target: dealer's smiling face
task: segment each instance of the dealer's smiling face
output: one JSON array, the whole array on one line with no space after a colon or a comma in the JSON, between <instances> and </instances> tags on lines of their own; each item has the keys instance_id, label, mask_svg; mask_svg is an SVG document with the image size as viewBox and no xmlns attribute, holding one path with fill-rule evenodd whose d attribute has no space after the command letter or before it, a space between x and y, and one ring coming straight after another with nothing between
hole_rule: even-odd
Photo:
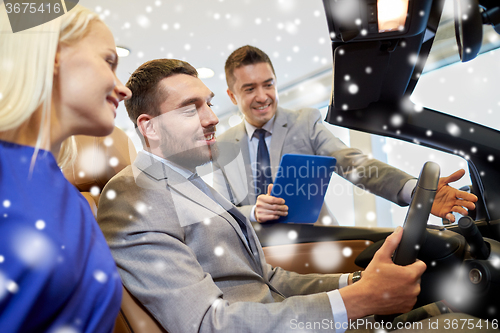
<instances>
[{"instance_id":1,"label":"dealer's smiling face","mask_svg":"<svg viewBox=\"0 0 500 333\"><path fill-rule=\"evenodd\" d=\"M278 98L276 86L276 78L269 63L257 63L236 68L233 73L235 80L233 87L229 88L227 92L233 103L239 107L240 111L244 114L247 121L252 125L259 128L269 121L275 115L277 108Z\"/></svg>"}]
</instances>

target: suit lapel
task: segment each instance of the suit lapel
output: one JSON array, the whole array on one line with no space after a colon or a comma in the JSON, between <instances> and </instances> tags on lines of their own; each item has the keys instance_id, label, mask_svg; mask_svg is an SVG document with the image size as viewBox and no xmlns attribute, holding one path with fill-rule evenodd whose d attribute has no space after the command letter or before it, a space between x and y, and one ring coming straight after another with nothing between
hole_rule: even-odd
<instances>
[{"instance_id":1,"label":"suit lapel","mask_svg":"<svg viewBox=\"0 0 500 333\"><path fill-rule=\"evenodd\" d=\"M208 185L218 203L214 201L184 177L166 165L147 154L140 151L134 164L138 169L152 177L158 181L166 180L167 185L171 188L172 199L176 208L176 212L182 227L196 223L202 222L207 218L214 216L219 216L223 218L231 225L238 235L253 259L256 267L262 275L262 263L253 234L249 229L252 229L245 217L238 210L234 205L213 189ZM238 223L228 212L229 211L245 223L249 237L250 247ZM205 211L195 210L192 209L192 203L199 205L210 211L213 215Z\"/></svg>"},{"instance_id":2,"label":"suit lapel","mask_svg":"<svg viewBox=\"0 0 500 333\"><path fill-rule=\"evenodd\" d=\"M273 180L275 179L281 158L282 151L287 132L288 132L288 120L285 113L282 108L278 107L274 124L270 148L270 160L273 173Z\"/></svg>"},{"instance_id":3,"label":"suit lapel","mask_svg":"<svg viewBox=\"0 0 500 333\"><path fill-rule=\"evenodd\" d=\"M240 149L244 160L244 165L240 167L240 171L241 175L245 175L246 183L247 181L248 197L246 198L255 198L255 189L253 175L251 167L249 147L248 144L248 137L243 121L238 126L235 137L235 148ZM256 204L254 199L252 203L250 200L241 201L243 205L250 204Z\"/></svg>"},{"instance_id":4,"label":"suit lapel","mask_svg":"<svg viewBox=\"0 0 500 333\"><path fill-rule=\"evenodd\" d=\"M143 151L139 151L137 157L133 163L134 169L134 177L137 179L138 174L141 172L145 173L157 180L161 180L167 178L165 171L165 165L157 160L152 156L148 154Z\"/></svg>"},{"instance_id":5,"label":"suit lapel","mask_svg":"<svg viewBox=\"0 0 500 333\"><path fill-rule=\"evenodd\" d=\"M246 239L243 234L239 225L232 216L226 212L223 216L233 227L243 241L247 249L252 256L256 265L259 270L261 275L263 274L263 252L258 250L257 242L256 239L257 239L252 226L245 216L230 202L217 192L214 189L212 192L217 201L229 212L234 216L240 219L245 225L248 237L249 245L246 241Z\"/></svg>"},{"instance_id":6,"label":"suit lapel","mask_svg":"<svg viewBox=\"0 0 500 333\"><path fill-rule=\"evenodd\" d=\"M255 264L254 266L262 276L263 273L262 268L262 262L256 249L255 239L250 238L251 232L248 230L252 228L244 215L240 213L238 209L229 201L208 185L206 186L209 188L217 202L215 202L194 185L176 172L167 167L172 173L169 177L169 186L180 194L184 200L187 199L206 208L227 221L233 228L238 235ZM245 225L247 233L250 236L248 242L238 222L230 215L232 214L238 217ZM186 213L190 215L194 213L192 209L187 209ZM185 181L181 182L176 182L177 179L181 180L181 177Z\"/></svg>"}]
</instances>

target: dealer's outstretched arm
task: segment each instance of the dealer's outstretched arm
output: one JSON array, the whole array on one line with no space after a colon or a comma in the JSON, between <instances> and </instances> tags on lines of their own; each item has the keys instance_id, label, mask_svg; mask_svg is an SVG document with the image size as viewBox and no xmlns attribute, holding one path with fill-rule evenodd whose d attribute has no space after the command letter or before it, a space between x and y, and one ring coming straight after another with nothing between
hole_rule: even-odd
<instances>
[{"instance_id":1,"label":"dealer's outstretched arm","mask_svg":"<svg viewBox=\"0 0 500 333\"><path fill-rule=\"evenodd\" d=\"M460 169L449 176L440 178L437 191L431 211L433 215L450 220L451 222L455 222L455 217L451 212L456 212L465 216L468 215L468 210L475 210L475 203L479 199L474 194L459 190L448 185L449 183L457 181L463 177L465 173L465 169ZM281 216L286 216L288 213L288 206L285 205L284 199L271 196L272 183L268 188L268 193L258 196L257 199L254 212L256 222L263 223L277 219Z\"/></svg>"},{"instance_id":2,"label":"dealer's outstretched arm","mask_svg":"<svg viewBox=\"0 0 500 333\"><path fill-rule=\"evenodd\" d=\"M465 173L465 169L460 169L449 176L440 178L437 191L431 211L433 215L450 220L451 222L455 222L455 216L450 212L456 212L465 216L469 214L467 210L475 210L475 203L479 199L474 194L459 190L448 185L449 183L454 182L462 178Z\"/></svg>"}]
</instances>

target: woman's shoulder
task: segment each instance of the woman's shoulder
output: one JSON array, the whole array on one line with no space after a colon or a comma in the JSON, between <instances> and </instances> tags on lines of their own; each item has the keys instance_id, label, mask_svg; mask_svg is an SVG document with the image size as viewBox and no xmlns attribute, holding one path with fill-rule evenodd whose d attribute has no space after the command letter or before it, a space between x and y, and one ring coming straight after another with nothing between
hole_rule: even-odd
<instances>
[{"instance_id":1,"label":"woman's shoulder","mask_svg":"<svg viewBox=\"0 0 500 333\"><path fill-rule=\"evenodd\" d=\"M44 151L40 151L31 169L31 159L34 149L8 144L0 144L0 248L1 260L10 264L0 266L0 281L4 276L10 289L6 290L8 297L0 298L0 307L5 306L22 316L30 316L35 322L39 319L28 304L18 304L14 299L37 299L46 306L46 312L59 317L72 316L75 311L81 316L83 321L97 320L95 310L88 309L88 304L98 304L103 303L101 313L105 313L110 306L115 312L119 308L121 285L111 254L87 203L74 187L64 177L52 155L44 155ZM24 322L17 323L0 315L0 328L4 323L15 330L22 330Z\"/></svg>"}]
</instances>

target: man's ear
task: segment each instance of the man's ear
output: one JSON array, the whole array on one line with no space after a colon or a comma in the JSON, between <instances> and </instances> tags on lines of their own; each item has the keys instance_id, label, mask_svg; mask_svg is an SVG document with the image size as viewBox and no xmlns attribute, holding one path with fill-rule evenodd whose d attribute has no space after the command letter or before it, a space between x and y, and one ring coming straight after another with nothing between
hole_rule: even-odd
<instances>
[{"instance_id":1,"label":"man's ear","mask_svg":"<svg viewBox=\"0 0 500 333\"><path fill-rule=\"evenodd\" d=\"M227 92L227 93L234 105L237 105L238 104L234 94L228 87Z\"/></svg>"},{"instance_id":2,"label":"man's ear","mask_svg":"<svg viewBox=\"0 0 500 333\"><path fill-rule=\"evenodd\" d=\"M157 146L159 142L160 138L158 131L154 123L152 116L145 114L141 114L137 119L137 125L140 132L144 138L147 146L151 148L151 144ZM156 142L156 144L153 143Z\"/></svg>"}]
</instances>

